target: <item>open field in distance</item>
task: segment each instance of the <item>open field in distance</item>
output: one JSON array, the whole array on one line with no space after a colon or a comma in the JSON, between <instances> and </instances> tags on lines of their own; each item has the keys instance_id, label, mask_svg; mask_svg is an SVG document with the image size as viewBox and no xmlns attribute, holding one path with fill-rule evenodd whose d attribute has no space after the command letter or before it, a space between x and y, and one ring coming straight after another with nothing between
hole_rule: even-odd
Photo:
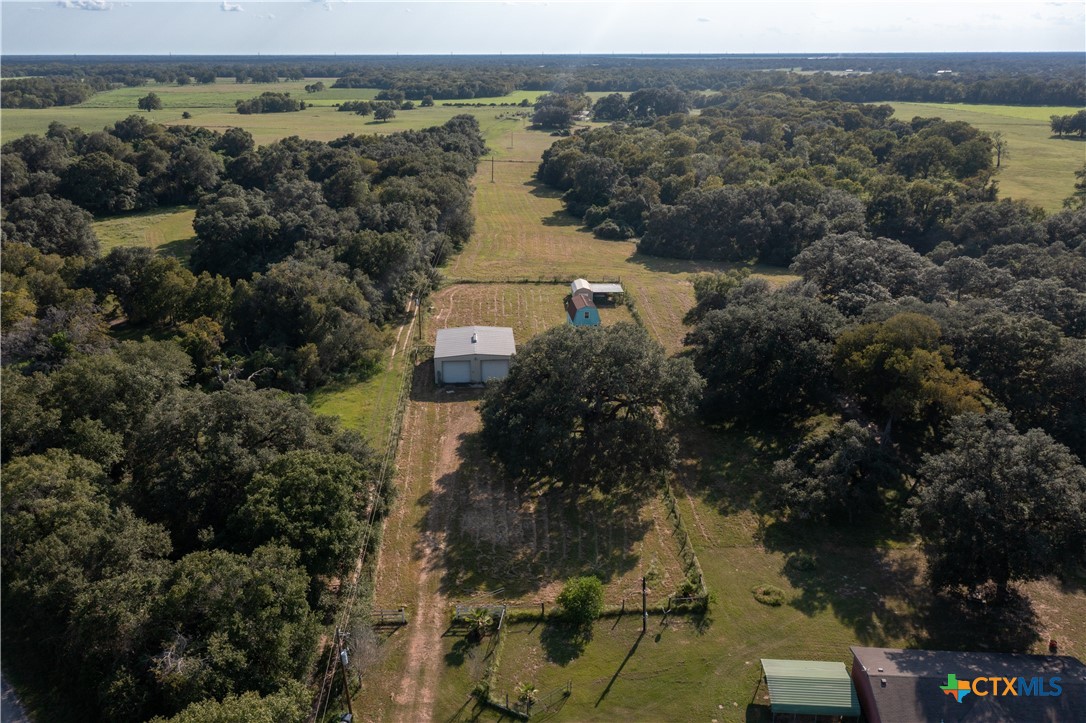
<instances>
[{"instance_id":1,"label":"open field in distance","mask_svg":"<svg viewBox=\"0 0 1086 723\"><path fill-rule=\"evenodd\" d=\"M1086 142L1071 137L1058 138L1051 133L1049 126L1050 115L1073 115L1078 109L1071 107L1043 107L892 102L897 117L907 120L917 116L938 117L952 121L964 121L984 131L1003 133L1008 143L1008 151L996 176L999 186L1000 197L1022 199L1052 212L1062 208L1062 200L1071 195L1075 180L1074 173L1086 163Z\"/></svg>"}]
</instances>

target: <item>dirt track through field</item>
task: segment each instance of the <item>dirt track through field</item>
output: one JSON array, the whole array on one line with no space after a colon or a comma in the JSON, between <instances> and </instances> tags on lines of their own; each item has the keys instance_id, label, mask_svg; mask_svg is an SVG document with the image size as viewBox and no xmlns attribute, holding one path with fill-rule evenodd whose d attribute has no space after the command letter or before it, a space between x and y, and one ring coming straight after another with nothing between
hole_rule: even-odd
<instances>
[{"instance_id":1,"label":"dirt track through field","mask_svg":"<svg viewBox=\"0 0 1086 723\"><path fill-rule=\"evenodd\" d=\"M436 688L442 665L442 653L439 641L447 625L447 601L440 589L438 577L441 569L445 535L445 524L450 512L445 504L452 496L445 494L444 486L456 484L460 462L456 450L460 430L464 425L464 414L457 414L461 419L451 419L449 404L438 409L440 415L449 417L442 426L446 431L438 442L438 454L428 493L434 501L423 521L413 556L417 565L417 593L407 645L407 656L396 699L398 706L393 719L407 723L432 720Z\"/></svg>"}]
</instances>

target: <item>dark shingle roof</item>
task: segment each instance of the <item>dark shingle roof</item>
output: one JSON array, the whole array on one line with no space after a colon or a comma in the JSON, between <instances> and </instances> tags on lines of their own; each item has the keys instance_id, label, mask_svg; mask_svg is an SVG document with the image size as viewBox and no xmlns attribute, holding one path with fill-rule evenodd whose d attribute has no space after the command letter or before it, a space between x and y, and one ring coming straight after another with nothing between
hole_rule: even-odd
<instances>
[{"instance_id":1,"label":"dark shingle roof","mask_svg":"<svg viewBox=\"0 0 1086 723\"><path fill-rule=\"evenodd\" d=\"M851 650L860 669L858 674L867 675L880 718L888 723L919 723L929 721L972 723L1069 723L1086 720L1086 665L1073 657L872 648L853 646ZM961 680L991 677L1060 679L1061 696L988 696L966 695L961 703L939 688L946 685L949 673Z\"/></svg>"}]
</instances>

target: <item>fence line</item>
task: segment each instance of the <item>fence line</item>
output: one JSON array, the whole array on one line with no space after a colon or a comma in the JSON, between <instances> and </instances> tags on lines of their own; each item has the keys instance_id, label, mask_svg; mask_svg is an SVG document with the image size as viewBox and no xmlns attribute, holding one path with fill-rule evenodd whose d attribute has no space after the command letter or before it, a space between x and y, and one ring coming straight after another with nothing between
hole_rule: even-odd
<instances>
[{"instance_id":1,"label":"fence line","mask_svg":"<svg viewBox=\"0 0 1086 723\"><path fill-rule=\"evenodd\" d=\"M421 307L416 303L415 314L407 330L408 336L403 353L412 357L406 363L400 382L399 394L374 491L369 502L366 525L355 566L355 579L347 583L347 593L336 622L336 631L348 629L360 586L359 578L364 575L368 551L371 544L379 541L380 530L376 530L378 503L384 496L391 480L392 465L399 443L415 365L417 361L418 349L417 341L413 343L410 336L412 327L417 320L420 324ZM313 723L319 719L330 700L338 657L339 641L333 640L329 648L320 687L307 721ZM404 624L408 624L405 612L402 618Z\"/></svg>"}]
</instances>

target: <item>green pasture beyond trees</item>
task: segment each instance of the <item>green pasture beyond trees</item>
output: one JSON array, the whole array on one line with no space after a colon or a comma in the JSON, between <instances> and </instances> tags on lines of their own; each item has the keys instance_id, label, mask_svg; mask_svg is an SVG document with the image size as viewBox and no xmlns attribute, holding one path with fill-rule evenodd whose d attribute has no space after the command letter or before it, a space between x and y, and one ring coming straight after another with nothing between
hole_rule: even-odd
<instances>
[{"instance_id":1,"label":"green pasture beyond trees","mask_svg":"<svg viewBox=\"0 0 1086 723\"><path fill-rule=\"evenodd\" d=\"M1000 169L996 176L1002 198L1020 199L1042 207L1051 212L1061 209L1063 199L1070 196L1075 180L1074 173L1081 168L1086 154L1086 145L1079 139L1054 137L1049 128L1049 116L1074 114L1079 109L1059 106L1043 107L892 102L896 116L906 121L917 116L942 118L949 121L964 121L986 132L1001 132L1008 143L1008 153L1003 157Z\"/></svg>"},{"instance_id":2,"label":"green pasture beyond trees","mask_svg":"<svg viewBox=\"0 0 1086 723\"><path fill-rule=\"evenodd\" d=\"M334 105L351 100L373 100L380 91L376 88L347 89L331 87L334 78L311 78L306 80L276 83L238 84L231 79L221 79L214 85L188 85L150 84L134 88L122 88L97 94L81 105L38 109L4 109L0 140L5 142L28 133L44 134L53 120L89 131L97 130L135 113L141 113L150 120L167 125L192 124L222 130L231 127L244 127L252 133L257 143L264 144L292 135L321 140L330 140L349 133L385 133L440 125L456 115L467 112L477 115L484 132L496 124L512 125L512 119L497 120L494 116L514 109L507 107L456 107L456 103L517 104L524 100L531 102L541 93L537 91L518 91L502 97L436 101L432 107L397 112L397 117L386 123L340 111ZM295 113L241 116L235 110L235 101L253 98L266 91L283 92L306 102L307 110ZM163 109L147 113L137 108L138 99L153 91L161 98ZM319 80L325 84L325 90L308 94L304 87ZM184 112L191 113L191 119L181 118ZM588 93L594 98L605 93Z\"/></svg>"}]
</instances>

